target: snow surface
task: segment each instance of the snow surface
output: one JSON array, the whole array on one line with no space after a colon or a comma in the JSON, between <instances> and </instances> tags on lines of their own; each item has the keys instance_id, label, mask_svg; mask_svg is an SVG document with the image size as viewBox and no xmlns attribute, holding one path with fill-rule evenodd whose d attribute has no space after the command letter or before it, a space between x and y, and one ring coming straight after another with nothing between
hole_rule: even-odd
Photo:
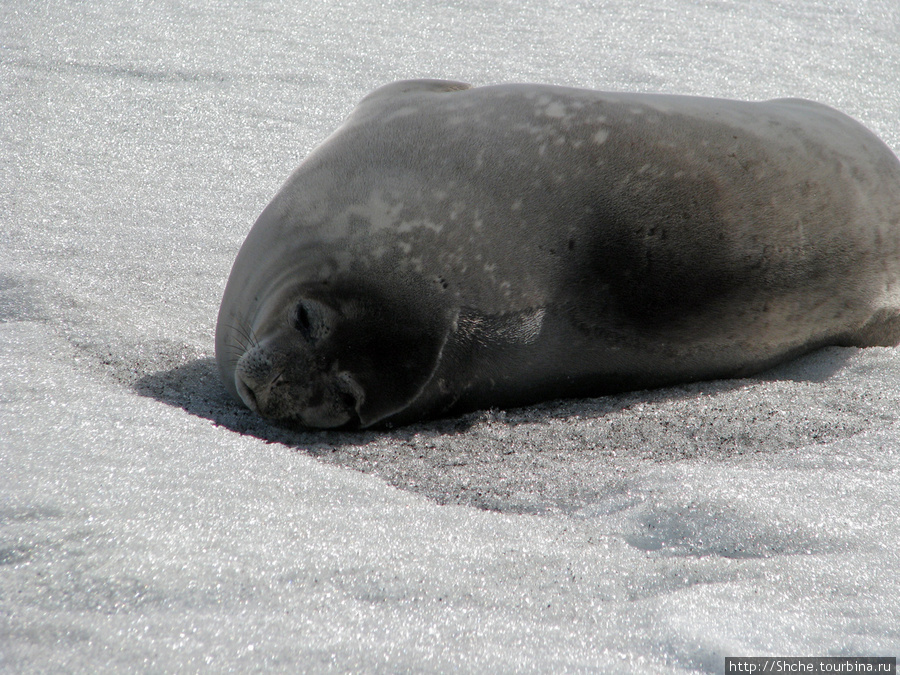
<instances>
[{"instance_id":1,"label":"snow surface","mask_svg":"<svg viewBox=\"0 0 900 675\"><path fill-rule=\"evenodd\" d=\"M896 0L502 1L309 0L301 2L4 0L0 5L0 617L0 668L8 672L301 672L723 672L725 655L900 655L900 351L892 349L828 349L760 377L473 415L381 433L289 433L267 426L226 397L212 362L213 326L229 267L252 222L298 162L374 87L402 77L441 77L479 84L518 81L754 99L799 95L841 108L900 150L900 4Z\"/></svg>"}]
</instances>

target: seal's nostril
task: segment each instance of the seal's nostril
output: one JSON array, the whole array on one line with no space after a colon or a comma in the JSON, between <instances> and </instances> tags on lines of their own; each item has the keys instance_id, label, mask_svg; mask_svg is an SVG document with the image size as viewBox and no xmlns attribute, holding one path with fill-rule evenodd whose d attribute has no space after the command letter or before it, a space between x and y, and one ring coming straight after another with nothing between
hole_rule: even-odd
<instances>
[{"instance_id":1,"label":"seal's nostril","mask_svg":"<svg viewBox=\"0 0 900 675\"><path fill-rule=\"evenodd\" d=\"M255 393L244 381L241 377L239 373L235 373L235 383L237 391L241 399L248 408L252 411L258 413L260 412Z\"/></svg>"}]
</instances>

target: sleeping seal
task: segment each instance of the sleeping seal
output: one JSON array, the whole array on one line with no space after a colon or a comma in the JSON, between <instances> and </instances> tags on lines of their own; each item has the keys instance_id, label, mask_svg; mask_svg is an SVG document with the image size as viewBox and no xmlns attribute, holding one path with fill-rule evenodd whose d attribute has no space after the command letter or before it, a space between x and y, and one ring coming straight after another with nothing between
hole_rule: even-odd
<instances>
[{"instance_id":1,"label":"sleeping seal","mask_svg":"<svg viewBox=\"0 0 900 675\"><path fill-rule=\"evenodd\" d=\"M484 407L521 405L545 399L589 396L701 379L745 376L824 345L895 345L900 338L900 162L884 144L857 122L826 106L794 98L755 103L692 97L612 93L530 84L477 87L449 81L406 81L385 86L364 98L341 127L306 158L259 217L237 256L224 293L216 331L216 358L226 388L252 409L276 423L325 428L399 424Z\"/></svg>"}]
</instances>

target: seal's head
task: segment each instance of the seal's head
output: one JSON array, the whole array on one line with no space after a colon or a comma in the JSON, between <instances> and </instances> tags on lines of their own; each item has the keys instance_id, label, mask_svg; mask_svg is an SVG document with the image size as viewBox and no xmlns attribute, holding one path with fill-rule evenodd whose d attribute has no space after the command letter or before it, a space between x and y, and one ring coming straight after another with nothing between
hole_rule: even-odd
<instances>
[{"instance_id":1,"label":"seal's head","mask_svg":"<svg viewBox=\"0 0 900 675\"><path fill-rule=\"evenodd\" d=\"M313 282L289 283L285 289L270 288L268 292L245 297L229 283L220 312L216 338L218 366L227 388L253 411L278 424L319 428L368 427L410 409L430 381L439 362L452 322L441 308L422 306L423 300L402 282L396 282L392 288L363 279L344 278Z\"/></svg>"}]
</instances>

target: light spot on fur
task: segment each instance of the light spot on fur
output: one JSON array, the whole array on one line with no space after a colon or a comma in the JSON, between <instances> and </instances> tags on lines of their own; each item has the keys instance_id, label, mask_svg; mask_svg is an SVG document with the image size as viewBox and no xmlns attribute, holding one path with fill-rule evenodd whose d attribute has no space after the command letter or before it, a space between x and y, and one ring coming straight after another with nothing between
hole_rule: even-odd
<instances>
[{"instance_id":1,"label":"light spot on fur","mask_svg":"<svg viewBox=\"0 0 900 675\"><path fill-rule=\"evenodd\" d=\"M373 234L383 230L393 230L398 233L407 233L421 228L428 229L438 233L442 230L442 225L425 218L418 218L406 220L402 219L403 210L407 207L403 201L393 201L384 197L380 191L373 190L365 204L356 204L344 210L334 221L334 226L340 226L344 233L350 233L353 219L361 219L369 223L370 230Z\"/></svg>"},{"instance_id":2,"label":"light spot on fur","mask_svg":"<svg viewBox=\"0 0 900 675\"><path fill-rule=\"evenodd\" d=\"M544 115L553 118L563 118L567 116L566 106L558 101L550 102L544 110Z\"/></svg>"},{"instance_id":3,"label":"light spot on fur","mask_svg":"<svg viewBox=\"0 0 900 675\"><path fill-rule=\"evenodd\" d=\"M388 115L382 120L382 124L392 120L407 117L415 114L420 111L418 107L408 106L399 109Z\"/></svg>"}]
</instances>

